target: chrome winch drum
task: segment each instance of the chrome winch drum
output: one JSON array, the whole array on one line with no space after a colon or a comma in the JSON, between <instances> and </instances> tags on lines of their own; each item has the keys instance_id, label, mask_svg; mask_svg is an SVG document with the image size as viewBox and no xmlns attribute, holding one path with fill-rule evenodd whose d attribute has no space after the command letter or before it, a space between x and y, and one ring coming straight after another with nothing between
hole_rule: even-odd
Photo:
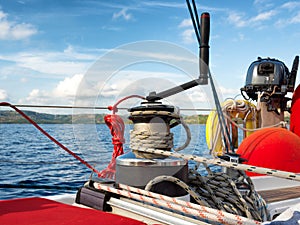
<instances>
[{"instance_id":1,"label":"chrome winch drum","mask_svg":"<svg viewBox=\"0 0 300 225\"><path fill-rule=\"evenodd\" d=\"M169 157L164 159L150 159L136 158L135 154L131 152L120 156L116 160L116 183L120 183L144 189L148 182L157 177L163 175L172 176L177 178L181 180L186 183L188 182L188 168L187 161L182 159L174 158ZM152 186L151 191L158 193L167 195L173 197L183 196L187 194L185 190L177 185L166 181L161 182Z\"/></svg>"}]
</instances>

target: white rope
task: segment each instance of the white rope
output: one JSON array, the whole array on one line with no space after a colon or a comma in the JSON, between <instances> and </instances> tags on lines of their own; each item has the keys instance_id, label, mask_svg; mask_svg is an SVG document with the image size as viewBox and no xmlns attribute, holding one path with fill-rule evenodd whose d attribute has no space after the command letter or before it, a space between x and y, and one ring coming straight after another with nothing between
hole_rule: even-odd
<instances>
[{"instance_id":1,"label":"white rope","mask_svg":"<svg viewBox=\"0 0 300 225\"><path fill-rule=\"evenodd\" d=\"M243 114L245 115L244 120L246 120L250 113L251 112L256 113L255 108L254 110L252 106L250 106L243 101L230 98L223 103L222 108L223 115L225 116L226 120L226 126L229 127L231 122L233 121L230 116L229 117L230 112L236 112L236 118L237 118L241 115L239 114ZM219 155L219 149L215 150L217 146L219 139L222 136L220 128L219 120L216 120L218 116L216 112L213 116L211 123L211 128L210 128L213 133L211 134L212 138L210 138L210 153L215 157ZM227 139L226 142L228 143L225 143L222 138L222 143L223 149L225 148L225 144L229 143Z\"/></svg>"},{"instance_id":2,"label":"white rope","mask_svg":"<svg viewBox=\"0 0 300 225\"><path fill-rule=\"evenodd\" d=\"M287 126L287 122L283 121L280 121L279 123L272 125L264 127L258 128L253 129L245 128L236 123L235 121L231 119L231 117L225 114L224 115L226 118L227 119L233 124L240 129L244 131L251 131L249 132L254 131L252 132L260 130L267 128L281 127L286 128Z\"/></svg>"},{"instance_id":3,"label":"white rope","mask_svg":"<svg viewBox=\"0 0 300 225\"><path fill-rule=\"evenodd\" d=\"M180 115L180 122L181 124L184 128L186 132L186 139L185 143L181 146L174 149L175 152L180 151L186 148L189 144L191 140L191 132L188 125L187 125L184 120Z\"/></svg>"},{"instance_id":4,"label":"white rope","mask_svg":"<svg viewBox=\"0 0 300 225\"><path fill-rule=\"evenodd\" d=\"M196 193L185 183L179 179L171 176L161 175L163 176L158 176L153 179L149 181L145 188L146 191L150 191L153 185L154 185L161 182L166 181L172 182L183 188L183 189L193 197L198 204L203 205L209 207L210 205L200 196Z\"/></svg>"},{"instance_id":5,"label":"white rope","mask_svg":"<svg viewBox=\"0 0 300 225\"><path fill-rule=\"evenodd\" d=\"M240 115L240 113L242 114L244 118L243 117L244 124L252 112L252 118L254 121L256 117L255 113L260 110L258 107L254 107L250 106L246 102L232 99L227 99L223 104L222 108L223 114L227 121L227 125L233 124L233 125L242 130L245 132L253 132L266 128L281 127L286 128L288 124L284 121L280 121L279 123L265 127L255 128L247 128L238 124L231 116L230 113L235 111L237 119ZM211 131L212 129L212 132L215 125L215 130L210 141L210 153L215 157L217 156L218 152L213 150L216 148L217 144L218 138L221 134L218 121L215 121L217 116L217 114L216 113L212 119L212 123ZM261 97L265 93L262 93L258 95L258 101L259 103ZM224 142L223 144L223 149L224 147Z\"/></svg>"},{"instance_id":6,"label":"white rope","mask_svg":"<svg viewBox=\"0 0 300 225\"><path fill-rule=\"evenodd\" d=\"M257 173L261 174L270 175L277 177L293 180L300 181L300 175L290 172L260 167L243 164L235 163L233 163L216 158L212 159L207 158L194 155L171 152L153 149L140 148L138 151L150 153L154 154L158 154L166 156L171 156L184 159L187 160L192 160L198 162L211 164L225 167L240 170Z\"/></svg>"},{"instance_id":7,"label":"white rope","mask_svg":"<svg viewBox=\"0 0 300 225\"><path fill-rule=\"evenodd\" d=\"M145 188L146 191L150 191L155 184L167 181L176 184L182 188L200 205L213 208L224 211L230 213L242 216L247 216L247 218L252 219L259 221L266 217L265 212L261 212L257 209L260 207L265 208L266 204L259 201L257 193L256 194L253 186L252 190L249 183L249 192L241 194L238 189L235 182L238 184L247 184L244 181L244 175L240 181L240 179L236 180L231 179L227 174L223 173L215 173L211 176L207 177L203 177L198 173L196 174L192 174L194 178L190 178L189 186L188 185L176 177L163 175L156 177L148 182ZM245 173L241 173L242 176Z\"/></svg>"},{"instance_id":8,"label":"white rope","mask_svg":"<svg viewBox=\"0 0 300 225\"><path fill-rule=\"evenodd\" d=\"M183 201L178 199L155 193L147 191L126 185L120 184L120 188L126 189L126 191L118 189L102 184L95 182L93 186L97 189L106 191L134 199L165 207L185 213L191 215L195 216L212 221L218 222L224 224L236 225L237 224L246 225L250 225L261 224L260 222L249 219L236 215L231 214L218 210ZM134 192L139 194L132 193Z\"/></svg>"},{"instance_id":9,"label":"white rope","mask_svg":"<svg viewBox=\"0 0 300 225\"><path fill-rule=\"evenodd\" d=\"M174 147L173 142L173 133L165 132L153 132L152 133L150 129L146 129L142 131L134 129L130 131L130 147L133 151L138 157L148 158L152 158L159 157L156 155L152 156L148 154L141 153L137 153L136 149L143 147L151 148L156 149L170 150ZM175 151L180 151L186 148L189 144L191 140L191 132L188 126L185 122L183 118L177 113L173 113L165 111L159 111L153 110L151 111L135 111L130 114L131 117L157 116L169 117L176 120L178 124L181 124L184 128L186 132L186 140L183 145L173 149Z\"/></svg>"},{"instance_id":10,"label":"white rope","mask_svg":"<svg viewBox=\"0 0 300 225\"><path fill-rule=\"evenodd\" d=\"M154 198L160 199L165 201L172 202L175 204L180 205L198 210L211 214L215 216L216 221L226 224L246 224L244 225L260 224L260 222L256 221L243 217L215 209L197 204L196 204L189 202L184 201L177 198L173 198L163 195L152 192L137 188L133 187L127 185L119 184L119 187L123 189L127 190L131 192L135 192L139 194L148 196Z\"/></svg>"}]
</instances>

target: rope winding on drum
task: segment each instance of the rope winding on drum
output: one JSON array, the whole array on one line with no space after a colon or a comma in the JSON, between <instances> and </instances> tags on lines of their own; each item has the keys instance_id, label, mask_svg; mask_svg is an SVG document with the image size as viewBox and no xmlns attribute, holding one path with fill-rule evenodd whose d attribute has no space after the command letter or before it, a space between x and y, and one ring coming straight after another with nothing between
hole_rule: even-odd
<instances>
[{"instance_id":1,"label":"rope winding on drum","mask_svg":"<svg viewBox=\"0 0 300 225\"><path fill-rule=\"evenodd\" d=\"M191 139L191 133L189 127L187 126L179 112L179 109L172 106L146 102L140 106L136 107L130 109L130 114L129 119L133 121L134 126L130 133L130 147L135 155L140 158L145 158L149 159L154 158L165 158L161 155L156 155L144 153L137 151L139 149L158 149L166 151L171 151L171 149L177 152L182 150L186 148L189 144ZM185 143L181 146L174 148L173 134L170 129L180 124L183 126L186 132L186 139Z\"/></svg>"}]
</instances>

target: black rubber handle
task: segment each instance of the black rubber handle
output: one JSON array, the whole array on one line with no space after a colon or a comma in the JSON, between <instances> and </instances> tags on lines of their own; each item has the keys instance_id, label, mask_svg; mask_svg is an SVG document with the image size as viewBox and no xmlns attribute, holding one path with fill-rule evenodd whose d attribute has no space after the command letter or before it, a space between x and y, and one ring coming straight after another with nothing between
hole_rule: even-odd
<instances>
[{"instance_id":1,"label":"black rubber handle","mask_svg":"<svg viewBox=\"0 0 300 225\"><path fill-rule=\"evenodd\" d=\"M200 77L198 77L202 80L203 78L203 84L208 83L208 79L207 78L208 74L209 60L209 46L210 26L210 17L209 13L206 12L201 14L201 34L200 53L200 60L201 58L200 67Z\"/></svg>"}]
</instances>

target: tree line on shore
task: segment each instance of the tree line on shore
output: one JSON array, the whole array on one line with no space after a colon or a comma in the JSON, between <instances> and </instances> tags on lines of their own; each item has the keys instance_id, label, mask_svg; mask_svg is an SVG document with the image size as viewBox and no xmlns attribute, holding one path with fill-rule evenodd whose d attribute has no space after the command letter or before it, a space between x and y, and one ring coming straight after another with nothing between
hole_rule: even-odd
<instances>
[{"instance_id":1,"label":"tree line on shore","mask_svg":"<svg viewBox=\"0 0 300 225\"><path fill-rule=\"evenodd\" d=\"M42 113L31 111L25 111L23 112L31 118L31 119L40 124L62 124L83 123L81 124L92 123L102 124L106 122L104 122L104 116L107 114L76 114L72 115L68 114L54 114ZM0 123L5 124L20 124L27 123L29 122L17 113L13 111L8 110L6 111L0 111ZM207 119L208 115L187 115L183 116L186 123L191 124L205 124ZM126 123L130 123L126 115L121 115L125 122Z\"/></svg>"}]
</instances>

